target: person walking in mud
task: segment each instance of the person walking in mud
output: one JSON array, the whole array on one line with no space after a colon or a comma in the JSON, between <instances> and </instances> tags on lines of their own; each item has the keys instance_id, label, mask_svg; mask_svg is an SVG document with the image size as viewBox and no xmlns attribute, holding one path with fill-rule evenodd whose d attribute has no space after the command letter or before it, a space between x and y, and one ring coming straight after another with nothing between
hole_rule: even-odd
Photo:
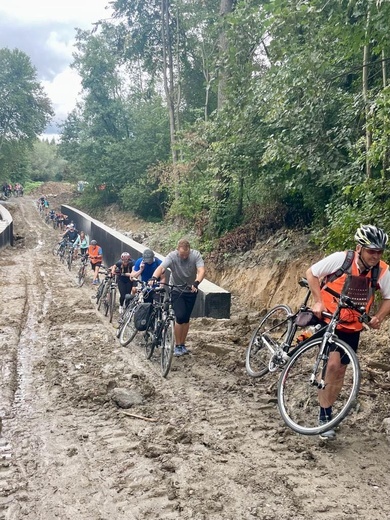
<instances>
[{"instance_id":1,"label":"person walking in mud","mask_svg":"<svg viewBox=\"0 0 390 520\"><path fill-rule=\"evenodd\" d=\"M96 240L91 240L90 244L88 248L88 255L90 262L92 271L94 272L94 275L92 283L94 285L99 285L99 270L102 264L103 256L102 248L98 245Z\"/></svg>"},{"instance_id":2,"label":"person walking in mud","mask_svg":"<svg viewBox=\"0 0 390 520\"><path fill-rule=\"evenodd\" d=\"M132 272L134 265L129 252L123 252L119 261L114 264L111 268L111 272L112 276L117 275L117 279L118 287L120 295L119 304L119 314L122 314L124 310L124 306L125 298L127 294L131 294L133 285Z\"/></svg>"},{"instance_id":3,"label":"person walking in mud","mask_svg":"<svg viewBox=\"0 0 390 520\"><path fill-rule=\"evenodd\" d=\"M337 304L333 295L325 290L326 286L339 294L344 293L353 300L363 303L368 313L374 301L375 290L379 289L382 295L383 300L377 312L371 319L368 326L373 329L379 329L383 320L390 312L390 274L389 267L381 258L388 241L388 236L383 230L372 225L361 225L357 230L354 237L357 245L349 266L345 268L347 252L337 252L328 256L311 266L305 274L310 287L314 301L311 309L318 319L322 319L322 311L333 313ZM334 351L330 354L327 366L327 387L319 393L319 424L324 425L332 419L332 405L336 400L343 385L344 376L349 359L342 361L339 352ZM359 320L359 314L349 309L342 309L341 319L337 327L337 336L349 345L356 353L358 346L361 332L363 325ZM325 440L336 438L336 433L333 428L319 435ZM334 384L339 379L339 385Z\"/></svg>"},{"instance_id":4,"label":"person walking in mud","mask_svg":"<svg viewBox=\"0 0 390 520\"><path fill-rule=\"evenodd\" d=\"M172 301L176 319L175 326L175 340L176 344L174 352L174 356L181 356L189 353L185 344L189 329L190 317L195 304L199 286L205 275L204 261L199 251L190 248L190 243L185 239L180 239L177 245L177 249L169 253L167 256L154 272L152 278L153 281L158 280L166 269L171 269L171 274L169 283L176 286L186 285L186 288L173 288L172 293Z\"/></svg>"}]
</instances>

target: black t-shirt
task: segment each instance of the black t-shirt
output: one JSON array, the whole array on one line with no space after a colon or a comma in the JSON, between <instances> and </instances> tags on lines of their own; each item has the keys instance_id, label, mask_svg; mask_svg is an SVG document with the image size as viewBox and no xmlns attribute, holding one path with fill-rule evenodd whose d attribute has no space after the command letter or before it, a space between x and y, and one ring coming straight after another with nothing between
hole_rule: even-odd
<instances>
[{"instance_id":1,"label":"black t-shirt","mask_svg":"<svg viewBox=\"0 0 390 520\"><path fill-rule=\"evenodd\" d=\"M123 276L127 273L131 273L132 269L133 269L134 263L131 259L126 266L122 264L124 263L120 260L115 264L116 266L116 271L119 276L117 281L126 282L130 282L130 278L127 276Z\"/></svg>"}]
</instances>

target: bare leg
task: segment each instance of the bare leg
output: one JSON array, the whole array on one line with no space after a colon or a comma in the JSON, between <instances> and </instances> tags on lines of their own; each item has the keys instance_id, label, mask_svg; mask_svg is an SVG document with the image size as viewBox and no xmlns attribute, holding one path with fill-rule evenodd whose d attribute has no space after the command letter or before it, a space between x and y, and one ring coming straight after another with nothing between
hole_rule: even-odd
<instances>
[{"instance_id":1,"label":"bare leg","mask_svg":"<svg viewBox=\"0 0 390 520\"><path fill-rule=\"evenodd\" d=\"M337 352L330 352L329 358L326 371L325 382L325 389L318 391L320 407L326 408L331 407L337 398L343 385L347 365L342 365L340 361L340 354Z\"/></svg>"},{"instance_id":2,"label":"bare leg","mask_svg":"<svg viewBox=\"0 0 390 520\"><path fill-rule=\"evenodd\" d=\"M175 323L175 337L176 345L185 345L185 341L188 333L189 327L189 322L187 323L181 324Z\"/></svg>"}]
</instances>

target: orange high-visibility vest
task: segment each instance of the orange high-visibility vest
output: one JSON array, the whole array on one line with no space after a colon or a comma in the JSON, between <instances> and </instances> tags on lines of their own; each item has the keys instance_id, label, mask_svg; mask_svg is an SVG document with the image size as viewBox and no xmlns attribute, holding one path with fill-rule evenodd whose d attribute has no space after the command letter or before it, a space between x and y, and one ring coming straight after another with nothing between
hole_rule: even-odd
<instances>
[{"instance_id":1,"label":"orange high-visibility vest","mask_svg":"<svg viewBox=\"0 0 390 520\"><path fill-rule=\"evenodd\" d=\"M331 313L333 313L337 307L338 299L324 289L328 287L339 294L341 294L348 275L359 277L360 275L356 262L358 253L356 251L351 267L343 274L335 280L325 284L321 291L322 300L327 310ZM353 332L362 331L363 325L358 319L360 315L356 310L346 308L341 310L340 317L340 322L336 328L341 331L348 332ZM367 292L367 300L365 306L367 312L368 312L374 300L375 288L371 288L371 283ZM379 263L378 281L382 278L385 273L388 266L382 259ZM371 269L364 277L371 280Z\"/></svg>"}]
</instances>

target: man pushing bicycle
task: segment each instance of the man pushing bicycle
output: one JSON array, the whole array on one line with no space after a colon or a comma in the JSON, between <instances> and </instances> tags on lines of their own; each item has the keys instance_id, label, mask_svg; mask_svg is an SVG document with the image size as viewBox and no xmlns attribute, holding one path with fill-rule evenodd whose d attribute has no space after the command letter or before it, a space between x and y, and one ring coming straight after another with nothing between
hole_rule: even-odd
<instances>
[{"instance_id":1,"label":"man pushing bicycle","mask_svg":"<svg viewBox=\"0 0 390 520\"><path fill-rule=\"evenodd\" d=\"M342 294L347 296L360 305L368 312L374 301L375 290L380 290L383 299L379 308L368 324L370 328L379 329L383 320L390 312L390 274L389 267L381 258L388 241L388 236L383 230L372 225L361 225L357 230L354 237L357 244L354 252L336 252L326 257L313 265L307 270L306 275L314 302L311 307L317 318L322 319L322 312L333 313L337 306L337 300L333 293ZM344 376L349 359L342 360L336 350L330 353L327 365L327 383L324 389L319 392L319 424L324 425L332 419L332 405L336 400L343 386ZM358 347L360 336L363 325L359 320L360 314L352 309L346 308L341 310L341 319L336 329L338 338L348 344L356 352ZM330 429L319 435L323 440L334 439L336 434L334 429ZM332 292L325 291L328 287Z\"/></svg>"}]
</instances>

